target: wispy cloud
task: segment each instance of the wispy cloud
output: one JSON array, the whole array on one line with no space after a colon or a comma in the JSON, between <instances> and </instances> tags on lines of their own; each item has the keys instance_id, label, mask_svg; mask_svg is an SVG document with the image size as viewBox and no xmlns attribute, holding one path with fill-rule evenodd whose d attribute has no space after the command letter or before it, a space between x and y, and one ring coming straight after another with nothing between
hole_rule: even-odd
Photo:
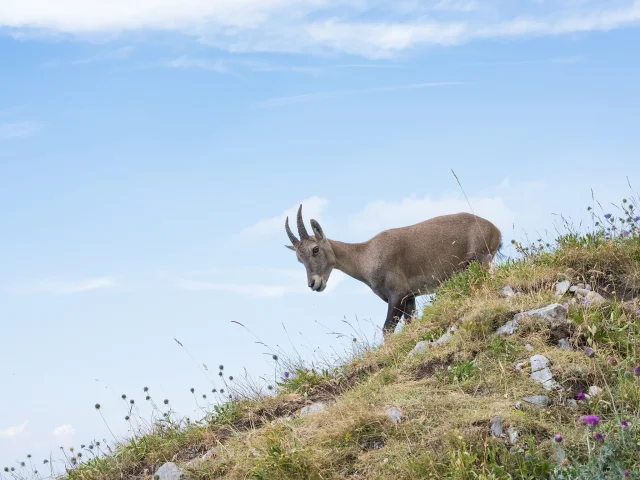
<instances>
[{"instance_id":1,"label":"wispy cloud","mask_svg":"<svg viewBox=\"0 0 640 480\"><path fill-rule=\"evenodd\" d=\"M72 64L79 65L89 64L103 62L111 61L124 60L130 57L136 48L132 46L124 46L119 48L104 51L91 56L73 61Z\"/></svg>"},{"instance_id":2,"label":"wispy cloud","mask_svg":"<svg viewBox=\"0 0 640 480\"><path fill-rule=\"evenodd\" d=\"M466 85L464 82L425 82L419 83L357 89L316 92L307 94L279 97L266 100L258 104L259 107L266 108L278 107L296 103L304 102L318 99L322 99L361 94L387 92L442 87Z\"/></svg>"},{"instance_id":3,"label":"wispy cloud","mask_svg":"<svg viewBox=\"0 0 640 480\"><path fill-rule=\"evenodd\" d=\"M19 121L21 122L4 123L0 125L0 139L6 139L4 140L30 137L37 133L42 127L42 123L31 121Z\"/></svg>"},{"instance_id":4,"label":"wispy cloud","mask_svg":"<svg viewBox=\"0 0 640 480\"><path fill-rule=\"evenodd\" d=\"M0 438L9 438L17 436L21 434L24 430L28 422L29 421L24 421L21 425L11 426L4 429L0 430Z\"/></svg>"},{"instance_id":5,"label":"wispy cloud","mask_svg":"<svg viewBox=\"0 0 640 480\"><path fill-rule=\"evenodd\" d=\"M107 277L97 277L74 282L66 281L43 281L30 286L15 289L14 292L19 293L48 293L61 295L74 294L117 287L118 283L112 279Z\"/></svg>"},{"instance_id":6,"label":"wispy cloud","mask_svg":"<svg viewBox=\"0 0 640 480\"><path fill-rule=\"evenodd\" d=\"M304 267L300 266L299 278L294 283L293 279L288 283L272 284L240 283L221 283L210 281L194 280L190 279L186 280L182 280L178 282L178 287L183 290L198 292L199 291L215 291L247 296L253 298L263 299L268 298L275 298L290 294L302 294L313 293L306 285ZM325 295L334 291L343 281L345 276L342 272L335 270L331 275L324 291Z\"/></svg>"},{"instance_id":7,"label":"wispy cloud","mask_svg":"<svg viewBox=\"0 0 640 480\"><path fill-rule=\"evenodd\" d=\"M387 58L415 48L457 45L475 40L563 35L582 32L606 31L640 25L640 0L589 0L554 2L516 2L512 4L496 0L438 0L429 4L419 0L404 0L385 7L373 0L353 2L345 0L312 1L304 0L215 0L141 0L137 1L63 0L48 3L37 0L7 0L0 11L0 25L14 37L45 32L62 33L93 38L97 35L113 38L112 33L148 31L177 32L197 38L200 42L231 52L288 52L305 53L334 52L354 54L372 58Z\"/></svg>"},{"instance_id":8,"label":"wispy cloud","mask_svg":"<svg viewBox=\"0 0 640 480\"><path fill-rule=\"evenodd\" d=\"M52 433L54 437L69 437L73 435L76 431L76 430L72 425L68 424L64 424L55 428Z\"/></svg>"},{"instance_id":9,"label":"wispy cloud","mask_svg":"<svg viewBox=\"0 0 640 480\"><path fill-rule=\"evenodd\" d=\"M260 220L253 225L245 229L242 234L247 236L256 235L271 235L277 233L284 233L284 223L287 216L290 220L290 225L295 225L295 218L299 205L295 205L287 209L278 215ZM306 199L302 201L304 217L308 220L314 218L320 222L323 213L328 203L328 199L314 196Z\"/></svg>"}]
</instances>

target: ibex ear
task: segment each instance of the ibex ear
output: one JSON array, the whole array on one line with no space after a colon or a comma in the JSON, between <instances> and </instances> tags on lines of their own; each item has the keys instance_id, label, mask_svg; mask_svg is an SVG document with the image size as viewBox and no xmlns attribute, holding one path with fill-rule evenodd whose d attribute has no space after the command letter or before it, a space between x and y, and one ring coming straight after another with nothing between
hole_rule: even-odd
<instances>
[{"instance_id":1,"label":"ibex ear","mask_svg":"<svg viewBox=\"0 0 640 480\"><path fill-rule=\"evenodd\" d=\"M293 251L295 251L295 247L290 245L285 245L285 247Z\"/></svg>"},{"instance_id":2,"label":"ibex ear","mask_svg":"<svg viewBox=\"0 0 640 480\"><path fill-rule=\"evenodd\" d=\"M310 223L315 236L317 240L324 240L324 235L323 231L321 227L317 221L313 219L311 219Z\"/></svg>"}]
</instances>

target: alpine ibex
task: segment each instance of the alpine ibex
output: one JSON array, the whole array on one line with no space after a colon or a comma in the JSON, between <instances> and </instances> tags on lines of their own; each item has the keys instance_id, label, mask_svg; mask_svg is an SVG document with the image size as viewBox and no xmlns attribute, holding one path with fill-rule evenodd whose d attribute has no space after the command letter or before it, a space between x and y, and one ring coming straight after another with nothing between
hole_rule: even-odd
<instances>
[{"instance_id":1,"label":"alpine ibex","mask_svg":"<svg viewBox=\"0 0 640 480\"><path fill-rule=\"evenodd\" d=\"M392 333L403 315L408 323L415 311L415 296L433 293L439 284L455 273L464 269L474 260L488 266L501 245L501 234L498 228L486 219L467 213L460 213L436 217L411 226L385 230L364 243L345 243L327 238L318 222L312 218L311 225L314 235L310 236L305 228L301 204L296 217L300 240L291 232L288 216L285 222L285 228L292 245L286 247L295 251L298 261L304 264L307 274L308 285L313 291L320 292L326 288L331 271L335 268L369 286L376 295L389 304L383 330L384 335Z\"/></svg>"}]
</instances>

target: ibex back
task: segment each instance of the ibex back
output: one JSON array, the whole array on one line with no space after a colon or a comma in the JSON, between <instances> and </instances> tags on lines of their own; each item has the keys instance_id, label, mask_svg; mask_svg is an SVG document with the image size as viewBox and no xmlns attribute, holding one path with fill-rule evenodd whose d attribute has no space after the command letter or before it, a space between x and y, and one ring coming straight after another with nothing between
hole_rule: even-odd
<instances>
[{"instance_id":1,"label":"ibex back","mask_svg":"<svg viewBox=\"0 0 640 480\"><path fill-rule=\"evenodd\" d=\"M476 261L488 266L501 245L501 234L497 227L487 220L468 213L460 213L436 217L411 226L386 230L363 243L345 243L327 238L318 222L312 219L311 224L313 235L309 235L304 224L301 204L297 216L298 239L293 233L286 218L285 228L292 245L287 247L295 251L298 261L304 264L307 274L308 285L313 291L322 292L326 287L331 271L335 268L366 284L389 305L383 329L385 335L394 331L400 317L409 322L415 311L415 296L433 293L439 284L455 273L468 267L471 262Z\"/></svg>"}]
</instances>

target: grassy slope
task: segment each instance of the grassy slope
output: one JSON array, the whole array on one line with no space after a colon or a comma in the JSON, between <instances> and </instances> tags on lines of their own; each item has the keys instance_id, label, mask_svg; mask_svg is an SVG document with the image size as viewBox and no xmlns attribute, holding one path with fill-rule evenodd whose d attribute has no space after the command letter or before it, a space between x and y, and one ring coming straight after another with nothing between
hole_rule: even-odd
<instances>
[{"instance_id":1,"label":"grassy slope","mask_svg":"<svg viewBox=\"0 0 640 480\"><path fill-rule=\"evenodd\" d=\"M278 387L275 396L235 401L217 409L202 424L178 425L169 422L118 447L115 453L78 463L65 477L69 480L148 478L165 461L181 462L217 446L215 456L187 474L192 478L318 479L513 478L623 478L626 469L632 478L640 478L640 423L637 419L640 406L640 386L632 370L640 363L638 302L632 299L640 294L640 238L636 229L631 236L606 239L605 231L581 237L570 235L562 238L550 254L535 247L525 248L525 260L504 264L491 274L474 267L443 284L421 318L406 326L380 347L366 350L336 371L322 374L301 370ZM496 337L495 329L518 312L558 302L567 302L573 326L569 332L572 350L558 349L557 334L544 324L527 320L516 334L505 338ZM565 386L565 392L548 392L513 367L533 355L523 347L527 344L550 359L554 378ZM569 293L560 301L553 295L555 282L564 279L589 283L608 300L601 305L576 302ZM449 342L407 360L407 354L419 340L436 338L460 318L465 320ZM489 421L500 415L506 428L515 427L521 436L516 447L490 435ZM601 395L572 407L563 404L593 384L605 389ZM548 394L552 402L548 408L524 404L520 410L513 407L525 395ZM327 403L326 411L303 417L294 416L301 407L319 399ZM598 414L601 420L593 433L578 421L585 414ZM403 409L403 421L392 424L383 412L392 405ZM507 300L498 293L505 284L522 294ZM589 344L596 352L590 359L582 350ZM606 437L603 443L592 437L597 431ZM629 429L621 429L621 419L629 420ZM553 438L558 433L564 437L559 445ZM567 458L559 467L559 454ZM277 421L292 414L293 419Z\"/></svg>"}]
</instances>

